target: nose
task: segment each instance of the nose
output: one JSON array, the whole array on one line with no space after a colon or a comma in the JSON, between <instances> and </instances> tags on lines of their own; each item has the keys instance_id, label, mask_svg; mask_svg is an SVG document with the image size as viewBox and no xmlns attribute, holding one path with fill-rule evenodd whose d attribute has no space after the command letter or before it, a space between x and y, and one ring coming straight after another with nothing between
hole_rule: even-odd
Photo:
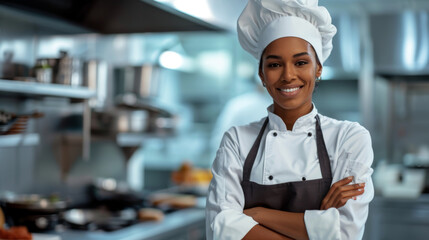
<instances>
[{"instance_id":1,"label":"nose","mask_svg":"<svg viewBox=\"0 0 429 240\"><path fill-rule=\"evenodd\" d=\"M284 67L282 77L284 81L289 82L290 82L295 79L296 75L296 73L293 65L289 64Z\"/></svg>"}]
</instances>

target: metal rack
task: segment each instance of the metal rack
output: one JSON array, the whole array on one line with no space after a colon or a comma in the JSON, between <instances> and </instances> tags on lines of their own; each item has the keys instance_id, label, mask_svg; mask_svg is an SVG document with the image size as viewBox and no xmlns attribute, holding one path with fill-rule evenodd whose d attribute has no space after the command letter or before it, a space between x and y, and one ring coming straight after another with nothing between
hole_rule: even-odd
<instances>
[{"instance_id":1,"label":"metal rack","mask_svg":"<svg viewBox=\"0 0 429 240\"><path fill-rule=\"evenodd\" d=\"M6 147L25 146L34 146L38 144L40 139L39 138L39 134L33 133L29 133L31 134L18 134L10 135L0 136L0 147Z\"/></svg>"},{"instance_id":2,"label":"metal rack","mask_svg":"<svg viewBox=\"0 0 429 240\"><path fill-rule=\"evenodd\" d=\"M84 106L83 113L83 159L89 159L90 150L90 128L91 112L88 101L91 98L95 96L95 91L89 89L85 87L77 86L71 86L56 84L49 84L34 82L27 82L8 80L0 79L0 95L3 96L18 98L32 98L36 99L40 98L51 97L66 98L71 99L76 102L82 102ZM22 134L7 136L0 136L0 147L8 147L17 146L20 144L24 144L25 146L32 145L37 145L39 141L39 136L35 132L30 134Z\"/></svg>"},{"instance_id":3,"label":"metal rack","mask_svg":"<svg viewBox=\"0 0 429 240\"><path fill-rule=\"evenodd\" d=\"M34 82L23 82L19 81L7 80L0 79L0 94L6 94L10 96L23 97L35 98L44 97L53 97L70 98L70 99L86 101L92 97L95 96L95 92L85 87L75 86L69 86L57 84L49 84Z\"/></svg>"}]
</instances>

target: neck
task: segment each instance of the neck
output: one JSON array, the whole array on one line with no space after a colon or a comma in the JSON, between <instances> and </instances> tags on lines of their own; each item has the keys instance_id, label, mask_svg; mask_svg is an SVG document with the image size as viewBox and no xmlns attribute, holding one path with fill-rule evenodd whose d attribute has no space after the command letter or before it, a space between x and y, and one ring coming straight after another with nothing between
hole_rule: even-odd
<instances>
[{"instance_id":1,"label":"neck","mask_svg":"<svg viewBox=\"0 0 429 240\"><path fill-rule=\"evenodd\" d=\"M313 106L311 102L310 103L303 106L297 109L295 109L291 110L282 108L274 103L274 113L279 116L281 117L287 128L287 130L292 130L295 123L297 119L311 112L313 108Z\"/></svg>"}]
</instances>

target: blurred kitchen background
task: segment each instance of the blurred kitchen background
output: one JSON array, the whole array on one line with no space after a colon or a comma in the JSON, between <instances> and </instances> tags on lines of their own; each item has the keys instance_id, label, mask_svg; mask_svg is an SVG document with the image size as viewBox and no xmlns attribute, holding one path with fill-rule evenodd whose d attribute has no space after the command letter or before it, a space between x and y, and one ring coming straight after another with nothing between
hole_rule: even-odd
<instances>
[{"instance_id":1,"label":"blurred kitchen background","mask_svg":"<svg viewBox=\"0 0 429 240\"><path fill-rule=\"evenodd\" d=\"M228 111L236 112L251 99L259 98L262 105L267 104L267 94L261 91L257 76L257 62L240 47L236 35L235 22L247 1L243 0L33 0L0 0L0 192L8 224L20 222L7 214L14 215L12 201L28 195L53 196L67 206L53 207L54 211L33 213L24 223L30 230L68 239L204 239L204 194L211 176L208 172L223 132L230 121ZM424 239L429 233L429 121L429 0L325 0L319 2L328 8L338 29L332 54L325 64L321 82L314 94L314 101L320 113L334 118L359 122L371 132L373 142L376 196L372 204L364 239ZM111 229L103 229L99 226L76 230L72 226L74 222L68 219L71 210L88 209L88 201L100 200L95 193L101 190L109 193L109 200L125 193L146 203L137 207L159 207L147 198L156 192L177 196L196 196L192 206L161 209L165 217L160 221L131 221ZM243 119L260 119L251 110L248 115L240 114ZM18 214L21 219L27 214L25 210Z\"/></svg>"}]
</instances>

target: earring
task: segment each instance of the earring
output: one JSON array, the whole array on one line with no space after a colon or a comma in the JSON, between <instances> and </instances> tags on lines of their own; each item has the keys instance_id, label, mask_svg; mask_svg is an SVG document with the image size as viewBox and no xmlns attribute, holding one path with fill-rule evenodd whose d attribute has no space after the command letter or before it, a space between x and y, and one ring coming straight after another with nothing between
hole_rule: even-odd
<instances>
[{"instance_id":1,"label":"earring","mask_svg":"<svg viewBox=\"0 0 429 240\"><path fill-rule=\"evenodd\" d=\"M262 85L263 83L263 87L266 87L266 85L263 81Z\"/></svg>"},{"instance_id":2,"label":"earring","mask_svg":"<svg viewBox=\"0 0 429 240\"><path fill-rule=\"evenodd\" d=\"M316 78L315 82L318 83L322 80L320 76Z\"/></svg>"}]
</instances>

